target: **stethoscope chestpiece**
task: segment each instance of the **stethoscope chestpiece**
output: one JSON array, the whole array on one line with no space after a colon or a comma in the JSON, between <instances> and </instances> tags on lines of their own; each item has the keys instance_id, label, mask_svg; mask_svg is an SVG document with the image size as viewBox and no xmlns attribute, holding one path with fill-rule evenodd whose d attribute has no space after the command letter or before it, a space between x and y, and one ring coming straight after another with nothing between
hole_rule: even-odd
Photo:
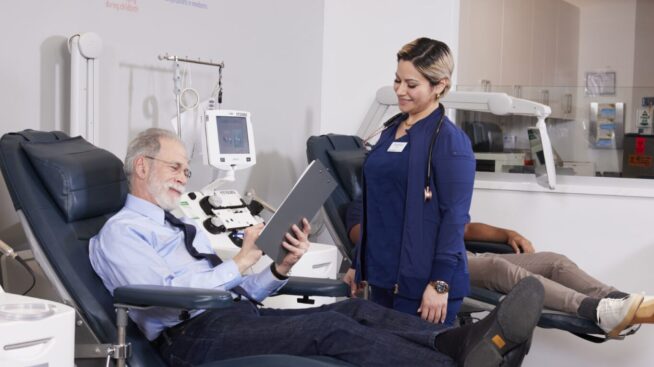
<instances>
[{"instance_id":1,"label":"stethoscope chestpiece","mask_svg":"<svg viewBox=\"0 0 654 367\"><path fill-rule=\"evenodd\" d=\"M430 201L432 197L432 193L428 185L424 189L424 198L425 202L429 202Z\"/></svg>"}]
</instances>

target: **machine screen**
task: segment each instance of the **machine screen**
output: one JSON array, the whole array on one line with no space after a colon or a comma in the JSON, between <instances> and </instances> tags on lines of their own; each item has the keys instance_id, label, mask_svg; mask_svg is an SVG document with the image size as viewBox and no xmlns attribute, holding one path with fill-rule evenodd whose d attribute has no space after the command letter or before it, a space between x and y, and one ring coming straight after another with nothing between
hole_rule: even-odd
<instances>
[{"instance_id":1,"label":"machine screen","mask_svg":"<svg viewBox=\"0 0 654 367\"><path fill-rule=\"evenodd\" d=\"M536 128L528 128L528 136L530 144L531 154L532 152L532 158L537 160L540 165L545 165L545 158L541 139L540 135L540 131Z\"/></svg>"},{"instance_id":2,"label":"machine screen","mask_svg":"<svg viewBox=\"0 0 654 367\"><path fill-rule=\"evenodd\" d=\"M219 148L220 154L250 154L247 126L247 122L245 117L225 116L217 116L216 118L219 143Z\"/></svg>"}]
</instances>

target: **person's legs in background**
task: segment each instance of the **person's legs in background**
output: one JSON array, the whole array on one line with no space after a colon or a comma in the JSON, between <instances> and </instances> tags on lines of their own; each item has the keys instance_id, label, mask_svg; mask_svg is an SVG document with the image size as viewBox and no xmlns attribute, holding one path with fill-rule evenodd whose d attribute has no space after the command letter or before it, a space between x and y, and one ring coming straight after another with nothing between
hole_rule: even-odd
<instances>
[{"instance_id":1,"label":"person's legs in background","mask_svg":"<svg viewBox=\"0 0 654 367\"><path fill-rule=\"evenodd\" d=\"M561 254L550 252L537 252L526 254L507 254L497 255L510 262L523 268L532 273L541 275L557 283L590 297L597 298L603 298L612 293L618 293L615 298L620 298L629 294L620 292L615 288L607 285L591 276L580 268L572 261L567 257Z\"/></svg>"},{"instance_id":2,"label":"person's legs in background","mask_svg":"<svg viewBox=\"0 0 654 367\"><path fill-rule=\"evenodd\" d=\"M641 295L624 293L599 281L587 274L565 256L549 252L541 252L526 254L469 254L468 263L472 285L502 292L506 292L521 279L531 275L535 276L542 282L545 289L545 307L555 310L579 315L594 321L610 336L617 336L622 330L630 325L643 298Z\"/></svg>"},{"instance_id":3,"label":"person's legs in background","mask_svg":"<svg viewBox=\"0 0 654 367\"><path fill-rule=\"evenodd\" d=\"M468 258L468 267L470 274L470 279L473 286L479 287L505 293L509 292L518 281L529 276L534 276L542 282L545 290L545 307L555 310L571 313L576 313L581 303L587 296L572 289L566 287L549 279L542 273L530 271L526 268L515 263L518 261L511 261L523 256L527 256L530 254L525 254L515 255L511 254L503 255L485 253L483 254L471 254ZM544 269L547 266L539 266Z\"/></svg>"}]
</instances>

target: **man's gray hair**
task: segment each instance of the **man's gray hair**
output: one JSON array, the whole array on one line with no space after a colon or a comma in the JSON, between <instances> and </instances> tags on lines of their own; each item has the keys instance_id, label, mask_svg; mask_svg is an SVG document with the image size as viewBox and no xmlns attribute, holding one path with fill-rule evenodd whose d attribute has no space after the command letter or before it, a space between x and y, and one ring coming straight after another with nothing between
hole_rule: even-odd
<instances>
[{"instance_id":1,"label":"man's gray hair","mask_svg":"<svg viewBox=\"0 0 654 367\"><path fill-rule=\"evenodd\" d=\"M141 156L148 156L155 157L159 152L161 146L160 141L161 138L167 138L181 143L181 142L177 135L171 131L158 128L150 128L138 134L129 144L126 155L124 165L124 172L129 182L133 172L135 159Z\"/></svg>"}]
</instances>

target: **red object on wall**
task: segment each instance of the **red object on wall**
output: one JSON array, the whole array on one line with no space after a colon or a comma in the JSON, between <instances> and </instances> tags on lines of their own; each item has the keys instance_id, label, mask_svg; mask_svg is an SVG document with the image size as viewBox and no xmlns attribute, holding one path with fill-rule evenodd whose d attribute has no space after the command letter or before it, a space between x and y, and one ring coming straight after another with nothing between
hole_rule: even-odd
<instances>
[{"instance_id":1,"label":"red object on wall","mask_svg":"<svg viewBox=\"0 0 654 367\"><path fill-rule=\"evenodd\" d=\"M635 152L637 155L641 155L645 152L645 148L646 140L644 137L637 137L635 140Z\"/></svg>"}]
</instances>

